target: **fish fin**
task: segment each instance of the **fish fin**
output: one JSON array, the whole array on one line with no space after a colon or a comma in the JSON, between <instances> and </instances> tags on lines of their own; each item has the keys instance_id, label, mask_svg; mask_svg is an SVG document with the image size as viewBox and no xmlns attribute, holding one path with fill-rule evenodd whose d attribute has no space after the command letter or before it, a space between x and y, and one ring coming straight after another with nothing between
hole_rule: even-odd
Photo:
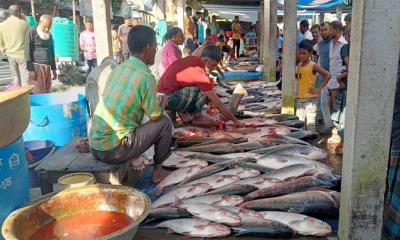
<instances>
[{"instance_id":1,"label":"fish fin","mask_svg":"<svg viewBox=\"0 0 400 240\"><path fill-rule=\"evenodd\" d=\"M195 225L197 226L193 226L193 228L200 230L202 230L206 229L207 225Z\"/></svg>"}]
</instances>

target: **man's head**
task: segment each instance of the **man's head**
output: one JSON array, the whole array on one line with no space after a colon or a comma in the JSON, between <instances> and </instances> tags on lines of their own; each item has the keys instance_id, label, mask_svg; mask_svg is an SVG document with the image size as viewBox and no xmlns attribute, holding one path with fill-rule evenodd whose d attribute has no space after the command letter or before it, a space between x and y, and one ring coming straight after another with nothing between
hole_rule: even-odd
<instances>
[{"instance_id":1,"label":"man's head","mask_svg":"<svg viewBox=\"0 0 400 240\"><path fill-rule=\"evenodd\" d=\"M302 41L301 41L299 45L298 55L299 61L303 63L308 61L310 58L312 54L313 50L313 43L311 40L306 39Z\"/></svg>"},{"instance_id":2,"label":"man's head","mask_svg":"<svg viewBox=\"0 0 400 240\"><path fill-rule=\"evenodd\" d=\"M239 16L235 16L234 18L234 22L239 23Z\"/></svg>"},{"instance_id":3,"label":"man's head","mask_svg":"<svg viewBox=\"0 0 400 240\"><path fill-rule=\"evenodd\" d=\"M140 25L140 23L139 18L133 18L132 21L132 27L134 27Z\"/></svg>"},{"instance_id":4,"label":"man's head","mask_svg":"<svg viewBox=\"0 0 400 240\"><path fill-rule=\"evenodd\" d=\"M332 38L334 38L339 39L343 32L343 26L341 22L339 21L334 21L330 23L331 27L331 34Z\"/></svg>"},{"instance_id":5,"label":"man's head","mask_svg":"<svg viewBox=\"0 0 400 240\"><path fill-rule=\"evenodd\" d=\"M128 38L128 44L129 50L132 55L137 57L142 60L145 64L149 65L153 65L155 56L157 49L156 34L153 29L149 27L140 25L134 27L129 31Z\"/></svg>"},{"instance_id":6,"label":"man's head","mask_svg":"<svg viewBox=\"0 0 400 240\"><path fill-rule=\"evenodd\" d=\"M316 24L311 27L311 32L313 36L314 41L315 40L319 40L318 39L320 36L320 25L318 24Z\"/></svg>"},{"instance_id":7,"label":"man's head","mask_svg":"<svg viewBox=\"0 0 400 240\"><path fill-rule=\"evenodd\" d=\"M300 23L300 32L304 34L306 32L309 30L309 24L308 20L302 20Z\"/></svg>"},{"instance_id":8,"label":"man's head","mask_svg":"<svg viewBox=\"0 0 400 240\"><path fill-rule=\"evenodd\" d=\"M352 14L350 13L346 15L344 19L344 20L346 24L346 30L352 31L351 30Z\"/></svg>"},{"instance_id":9,"label":"man's head","mask_svg":"<svg viewBox=\"0 0 400 240\"><path fill-rule=\"evenodd\" d=\"M50 37L51 36L50 31L52 23L52 19L50 15L42 15L40 18L37 28L37 32L39 36L42 40L48 40Z\"/></svg>"},{"instance_id":10,"label":"man's head","mask_svg":"<svg viewBox=\"0 0 400 240\"><path fill-rule=\"evenodd\" d=\"M204 48L204 49L201 56L202 62L204 63L205 69L208 72L210 72L215 69L217 65L218 65L222 58L222 54L221 53L220 48L213 46L208 46Z\"/></svg>"},{"instance_id":11,"label":"man's head","mask_svg":"<svg viewBox=\"0 0 400 240\"><path fill-rule=\"evenodd\" d=\"M124 18L124 25L127 26L131 26L132 22L131 21L131 17L129 15L125 15Z\"/></svg>"},{"instance_id":12,"label":"man's head","mask_svg":"<svg viewBox=\"0 0 400 240\"><path fill-rule=\"evenodd\" d=\"M92 18L91 20L90 18L86 20L85 23L85 29L90 32L93 32L94 30Z\"/></svg>"},{"instance_id":13,"label":"man's head","mask_svg":"<svg viewBox=\"0 0 400 240\"><path fill-rule=\"evenodd\" d=\"M172 28L168 30L166 37L168 39L175 43L177 45L181 45L183 44L185 39L184 38L183 31L178 27L172 27Z\"/></svg>"},{"instance_id":14,"label":"man's head","mask_svg":"<svg viewBox=\"0 0 400 240\"><path fill-rule=\"evenodd\" d=\"M323 39L329 39L331 37L330 28L330 23L328 22L323 22L320 26L320 32Z\"/></svg>"},{"instance_id":15,"label":"man's head","mask_svg":"<svg viewBox=\"0 0 400 240\"><path fill-rule=\"evenodd\" d=\"M18 5L12 5L9 7L9 11L10 15L20 18L22 17L22 11L20 6Z\"/></svg>"},{"instance_id":16,"label":"man's head","mask_svg":"<svg viewBox=\"0 0 400 240\"><path fill-rule=\"evenodd\" d=\"M188 6L187 7L186 5L185 10L187 16L192 16L192 7Z\"/></svg>"},{"instance_id":17,"label":"man's head","mask_svg":"<svg viewBox=\"0 0 400 240\"><path fill-rule=\"evenodd\" d=\"M213 15L212 18L212 22L216 22L217 19L216 15Z\"/></svg>"}]
</instances>

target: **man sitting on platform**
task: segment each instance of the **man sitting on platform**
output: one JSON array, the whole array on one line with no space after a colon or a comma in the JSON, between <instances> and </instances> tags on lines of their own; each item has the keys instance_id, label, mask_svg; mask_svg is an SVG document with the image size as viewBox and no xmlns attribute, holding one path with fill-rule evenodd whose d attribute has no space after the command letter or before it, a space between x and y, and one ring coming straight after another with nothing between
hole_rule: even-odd
<instances>
[{"instance_id":1,"label":"man sitting on platform","mask_svg":"<svg viewBox=\"0 0 400 240\"><path fill-rule=\"evenodd\" d=\"M157 92L168 95L168 100L167 107L172 110L176 110L184 122L188 122L192 121L193 124L202 125L211 125L215 122L201 113L203 107L207 102L208 99L219 111L225 118L225 120L231 120L238 124L240 124L233 114L229 111L219 99L214 89L214 81L208 76L216 67L221 60L222 56L220 49L214 46L206 46L202 52L201 57L191 56L185 58L177 61L170 66L159 81L157 87Z\"/></svg>"},{"instance_id":2,"label":"man sitting on platform","mask_svg":"<svg viewBox=\"0 0 400 240\"><path fill-rule=\"evenodd\" d=\"M159 182L163 179L162 162L169 156L172 131L172 124L168 118L162 115L158 101L156 99L156 82L148 66L154 64L154 60L157 49L156 34L151 28L141 25L132 28L128 35L128 45L131 55L125 62L114 69L111 73L108 79L102 96L100 96L98 104L93 115L92 123L89 135L89 142L93 156L97 159L109 163L121 163L129 160L134 169L140 171L145 168L144 162L144 158L139 156L153 145L155 145L155 154L153 158L155 163L153 175L153 182ZM144 114L151 119L147 123L141 124Z\"/></svg>"}]
</instances>

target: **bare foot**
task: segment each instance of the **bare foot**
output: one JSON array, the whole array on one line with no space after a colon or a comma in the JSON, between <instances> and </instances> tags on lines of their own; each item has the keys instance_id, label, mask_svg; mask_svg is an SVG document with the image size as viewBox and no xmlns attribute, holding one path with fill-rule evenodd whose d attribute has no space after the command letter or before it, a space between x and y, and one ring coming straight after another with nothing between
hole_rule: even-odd
<instances>
[{"instance_id":1,"label":"bare foot","mask_svg":"<svg viewBox=\"0 0 400 240\"><path fill-rule=\"evenodd\" d=\"M156 164L154 167L152 179L153 183L158 183L162 181L168 174L169 173L162 168L162 164Z\"/></svg>"},{"instance_id":2,"label":"bare foot","mask_svg":"<svg viewBox=\"0 0 400 240\"><path fill-rule=\"evenodd\" d=\"M142 155L138 157L130 160L130 163L132 167L135 171L142 171L146 168L145 161L146 160Z\"/></svg>"}]
</instances>

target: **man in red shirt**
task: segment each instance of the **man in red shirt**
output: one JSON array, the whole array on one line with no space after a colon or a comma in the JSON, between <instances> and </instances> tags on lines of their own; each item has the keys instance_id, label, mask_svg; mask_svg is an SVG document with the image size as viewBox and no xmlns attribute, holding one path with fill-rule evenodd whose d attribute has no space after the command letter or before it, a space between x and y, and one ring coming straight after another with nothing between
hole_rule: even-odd
<instances>
[{"instance_id":1,"label":"man in red shirt","mask_svg":"<svg viewBox=\"0 0 400 240\"><path fill-rule=\"evenodd\" d=\"M221 60L222 56L219 48L212 46L208 46L203 49L201 57L191 56L182 59L175 62L169 67L161 78L157 85L157 92L162 93L168 96L168 103L167 105L169 109L175 110L186 118L188 113L193 116L192 123L195 124L207 124L212 123L210 119L204 116L201 112L205 104L209 101L216 107L226 120L231 120L238 124L240 124L233 114L229 111L219 99L214 89L214 82L208 76L216 67Z\"/></svg>"}]
</instances>

